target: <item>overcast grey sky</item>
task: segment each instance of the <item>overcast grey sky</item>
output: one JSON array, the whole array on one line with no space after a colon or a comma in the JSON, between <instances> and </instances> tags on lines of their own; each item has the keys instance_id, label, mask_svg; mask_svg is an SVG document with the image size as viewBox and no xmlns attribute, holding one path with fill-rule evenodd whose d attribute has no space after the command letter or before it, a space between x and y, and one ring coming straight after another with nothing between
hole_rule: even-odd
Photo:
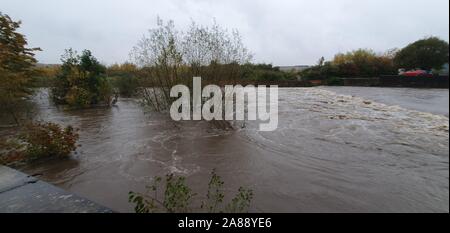
<instances>
[{"instance_id":1,"label":"overcast grey sky","mask_svg":"<svg viewBox=\"0 0 450 233\"><path fill-rule=\"evenodd\" d=\"M218 1L208 0L123 0L0 0L0 11L23 21L21 32L26 35L31 46L39 46L44 50L36 55L41 63L57 63L65 48L71 47L77 50L90 49L99 60L107 64L126 61L130 50L148 29L155 27L158 14L164 20L173 19L180 29L187 27L192 20L201 24L210 25L214 19L223 27L237 29L241 32L244 42L254 55L254 61L271 63L279 65L314 64L322 56L330 60L335 53L361 48L370 48L380 52L392 48L405 46L409 43L427 36L436 36L449 41L449 0L282 0L222 0Z\"/></svg>"}]
</instances>

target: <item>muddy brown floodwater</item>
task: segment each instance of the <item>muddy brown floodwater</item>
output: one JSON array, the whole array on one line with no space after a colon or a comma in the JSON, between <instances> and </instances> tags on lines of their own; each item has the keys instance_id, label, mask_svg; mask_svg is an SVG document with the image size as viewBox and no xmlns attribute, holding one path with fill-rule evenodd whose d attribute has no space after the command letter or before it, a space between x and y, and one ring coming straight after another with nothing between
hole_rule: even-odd
<instances>
[{"instance_id":1,"label":"muddy brown floodwater","mask_svg":"<svg viewBox=\"0 0 450 233\"><path fill-rule=\"evenodd\" d=\"M226 195L232 196L240 185L254 189L255 196L252 205L251 212L449 212L449 131L448 104L446 114L430 113L411 108L380 103L365 99L347 90L332 90L317 88L286 88L279 91L279 128L273 132L259 132L257 122L247 122L246 127L229 132L217 131L206 122L190 122L176 123L159 114L145 113L135 99L121 99L116 107L109 109L101 108L73 111L58 109L49 103L47 90L41 90L34 98L39 110L35 115L39 119L73 125L80 129L80 147L70 159L47 161L19 168L29 174L42 173L42 179L118 211L128 212L133 210L126 197L129 191L143 191L156 175L161 176L170 172L186 176L189 184L199 196L204 196L211 171L214 167L225 181ZM434 90L427 90L431 94L448 99L448 90L438 93ZM395 93L386 88L386 93L396 100ZM436 108L443 106L436 102Z\"/></svg>"}]
</instances>

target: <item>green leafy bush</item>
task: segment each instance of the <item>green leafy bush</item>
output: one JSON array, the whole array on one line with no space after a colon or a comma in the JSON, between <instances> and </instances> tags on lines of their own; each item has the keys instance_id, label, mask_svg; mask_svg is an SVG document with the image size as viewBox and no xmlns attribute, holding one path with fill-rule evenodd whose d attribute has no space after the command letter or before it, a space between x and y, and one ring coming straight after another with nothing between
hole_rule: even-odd
<instances>
[{"instance_id":1,"label":"green leafy bush","mask_svg":"<svg viewBox=\"0 0 450 233\"><path fill-rule=\"evenodd\" d=\"M138 213L147 213L154 212L162 208L162 211L171 213L180 212L187 213L191 199L195 194L191 190L185 183L185 177L177 177L172 174L168 174L170 175L166 175L164 197L162 201L157 198L158 194L158 187L162 180L162 177L155 177L154 184L148 187L147 188L149 192L152 192L152 197L147 194L142 194L131 192L129 194L129 201L135 204L135 211Z\"/></svg>"},{"instance_id":2,"label":"green leafy bush","mask_svg":"<svg viewBox=\"0 0 450 233\"><path fill-rule=\"evenodd\" d=\"M135 205L134 209L136 213L150 213L157 212L180 213L186 213L191 211L191 206L192 198L197 194L192 192L191 188L185 184L185 177L179 177L169 174L166 177L163 189L163 197L159 200L158 195L161 191L157 188L161 187L162 177L155 177L153 185L147 187L147 191L145 194L133 192L129 192L129 202ZM206 199L202 201L200 208L204 211L211 213L219 212L238 213L247 212L253 198L253 191L242 187L239 188L236 196L226 205L223 204L224 198L223 187L224 183L214 170L213 169L208 187Z\"/></svg>"}]
</instances>

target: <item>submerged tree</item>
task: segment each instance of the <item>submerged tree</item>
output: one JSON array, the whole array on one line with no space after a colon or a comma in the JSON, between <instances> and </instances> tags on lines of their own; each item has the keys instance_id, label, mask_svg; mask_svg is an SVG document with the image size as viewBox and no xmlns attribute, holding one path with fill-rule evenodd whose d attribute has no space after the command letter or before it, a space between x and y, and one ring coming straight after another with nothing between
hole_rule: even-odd
<instances>
[{"instance_id":1,"label":"submerged tree","mask_svg":"<svg viewBox=\"0 0 450 233\"><path fill-rule=\"evenodd\" d=\"M32 162L44 158L64 158L69 156L78 147L77 142L79 136L76 129L71 126L64 127L58 124L50 122L31 122L24 125L18 136L14 136L7 139L6 140L0 139L0 164L5 165L12 166L28 162Z\"/></svg>"},{"instance_id":2,"label":"submerged tree","mask_svg":"<svg viewBox=\"0 0 450 233\"><path fill-rule=\"evenodd\" d=\"M84 50L80 56L75 50L67 49L61 59L62 62L61 71L57 76L55 81L55 85L52 89L52 96L56 103L63 104L67 104L72 107L76 107L81 108L99 104L110 105L112 96L112 88L106 77L106 68L98 62L89 50Z\"/></svg>"},{"instance_id":3,"label":"submerged tree","mask_svg":"<svg viewBox=\"0 0 450 233\"><path fill-rule=\"evenodd\" d=\"M38 48L28 48L25 36L18 32L21 22L19 21L13 21L8 15L0 13L0 107L1 111L10 113L16 123L20 123L15 111L19 102L24 98L31 94L31 85L32 77L35 73L34 67L37 61L34 57L34 52L41 50Z\"/></svg>"},{"instance_id":4,"label":"submerged tree","mask_svg":"<svg viewBox=\"0 0 450 233\"><path fill-rule=\"evenodd\" d=\"M170 90L172 86L179 84L192 85L192 77L197 76L202 77L203 84L214 82L218 84L229 82L235 82L240 74L240 65L250 62L251 56L243 44L239 33L235 30L230 33L216 24L211 27L202 26L192 23L189 29L184 32L176 29L173 20L165 23L158 17L157 24L157 28L149 30L148 35L144 36L133 49L130 55L135 62L142 68L142 78L144 85L153 87L155 88L144 89L144 102L157 111L163 111L168 109L173 100L170 96Z\"/></svg>"}]
</instances>

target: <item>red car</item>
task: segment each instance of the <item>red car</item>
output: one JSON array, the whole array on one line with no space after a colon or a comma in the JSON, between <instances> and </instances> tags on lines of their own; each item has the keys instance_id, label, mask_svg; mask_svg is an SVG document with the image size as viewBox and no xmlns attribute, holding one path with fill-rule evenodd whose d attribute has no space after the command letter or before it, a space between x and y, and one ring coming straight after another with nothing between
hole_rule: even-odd
<instances>
[{"instance_id":1,"label":"red car","mask_svg":"<svg viewBox=\"0 0 450 233\"><path fill-rule=\"evenodd\" d=\"M402 72L402 76L411 77L433 77L433 75L428 72L424 70L416 70L412 71L407 71L403 73Z\"/></svg>"}]
</instances>

